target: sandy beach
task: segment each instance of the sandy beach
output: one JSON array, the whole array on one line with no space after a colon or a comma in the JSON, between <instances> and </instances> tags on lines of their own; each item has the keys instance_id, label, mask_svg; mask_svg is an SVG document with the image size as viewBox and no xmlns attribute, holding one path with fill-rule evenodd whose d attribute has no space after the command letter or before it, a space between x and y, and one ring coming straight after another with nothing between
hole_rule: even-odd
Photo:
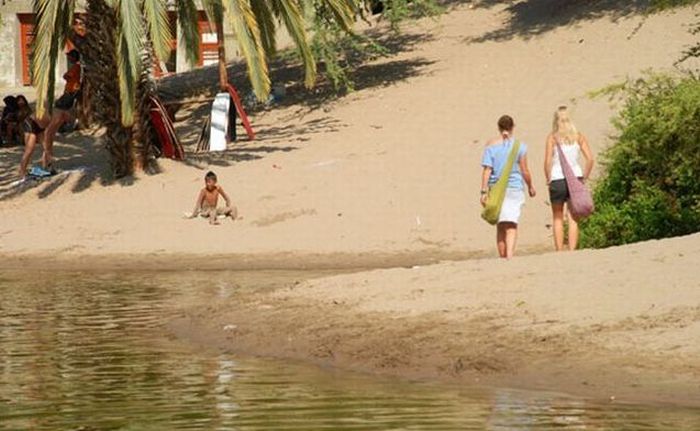
<instances>
[{"instance_id":1,"label":"sandy beach","mask_svg":"<svg viewBox=\"0 0 700 431\"><path fill-rule=\"evenodd\" d=\"M221 154L193 154L195 136L202 122L206 97L193 96L181 101L177 126L189 152L186 163L160 159L158 173L112 182L109 177L107 155L97 133L62 136L55 149L61 174L46 182L17 184L16 172L21 148L0 148L0 268L109 270L350 269L360 272L313 280L216 304L181 304L183 316L170 327L182 339L222 349L306 360L321 364L415 378L433 378L522 387L554 389L601 398L700 405L700 286L694 266L700 257L700 235L601 250L554 255L551 251L551 218L543 173L544 143L555 107L566 103L597 154L609 145L615 106L605 99L590 99L590 92L650 70L668 71L695 37L687 32L698 10L690 7L648 16L629 6L601 7L602 13L563 7L544 14L536 6L494 4L488 7L454 6L441 17L409 23L400 35L386 35L396 46L391 55L359 66L356 92L321 104L310 95L307 102L290 83L288 103L251 115L259 139L238 141ZM486 141L496 133L496 119L505 112L515 117L517 135L526 145L538 195L526 203L521 221L518 258L508 263L495 260L494 230L479 218L480 157ZM216 226L182 217L192 208L206 172L214 169L243 219ZM225 325L236 325L236 331L222 331Z\"/></svg>"},{"instance_id":2,"label":"sandy beach","mask_svg":"<svg viewBox=\"0 0 700 431\"><path fill-rule=\"evenodd\" d=\"M417 379L438 379L451 382L562 391L605 401L670 403L700 407L700 282L691 268L700 257L700 235L688 237L596 251L528 256L509 262L485 259L355 273L294 283L285 288L234 297L220 302L185 306L171 328L178 337L206 346L230 351L306 361L322 365Z\"/></svg>"}]
</instances>

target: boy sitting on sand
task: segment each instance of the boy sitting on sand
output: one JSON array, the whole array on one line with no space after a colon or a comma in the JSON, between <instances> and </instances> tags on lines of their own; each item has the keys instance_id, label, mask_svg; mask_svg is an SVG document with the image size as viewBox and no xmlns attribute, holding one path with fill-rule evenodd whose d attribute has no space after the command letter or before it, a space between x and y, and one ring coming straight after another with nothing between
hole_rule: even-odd
<instances>
[{"instance_id":1,"label":"boy sitting on sand","mask_svg":"<svg viewBox=\"0 0 700 431\"><path fill-rule=\"evenodd\" d=\"M201 191L197 199L194 211L187 218L194 218L198 215L209 218L210 224L219 224L216 216L221 215L230 217L233 222L237 217L237 208L232 206L229 198L220 185L217 184L217 177L214 172L210 171L205 176L205 186ZM224 208L217 208L219 194L224 198L226 205Z\"/></svg>"}]
</instances>

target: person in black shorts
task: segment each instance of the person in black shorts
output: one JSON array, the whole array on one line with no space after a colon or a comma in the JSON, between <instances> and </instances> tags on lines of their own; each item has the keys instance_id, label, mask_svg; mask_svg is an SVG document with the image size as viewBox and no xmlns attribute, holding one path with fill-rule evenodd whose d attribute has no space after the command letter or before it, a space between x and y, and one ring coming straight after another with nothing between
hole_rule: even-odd
<instances>
[{"instance_id":1,"label":"person in black shorts","mask_svg":"<svg viewBox=\"0 0 700 431\"><path fill-rule=\"evenodd\" d=\"M55 136L61 126L72 119L72 112L80 91L81 85L81 75L82 71L80 61L80 55L78 51L74 49L67 53L68 60L72 65L63 77L66 82L63 95L58 98L55 103L55 107L50 122L43 135L43 140L44 153L42 163L46 168L51 169L53 158L53 144Z\"/></svg>"},{"instance_id":2,"label":"person in black shorts","mask_svg":"<svg viewBox=\"0 0 700 431\"><path fill-rule=\"evenodd\" d=\"M552 132L547 136L544 168L549 190L553 221L552 223L554 235L555 248L558 252L564 249L564 233L565 204L571 199L559 156L557 145L560 146L568 164L576 176L583 180L588 178L593 168L594 162L593 155L586 137L577 130L571 119L567 108L563 105L555 112ZM578 224L569 213L568 220L568 249L574 251L577 247L579 236ZM583 157L586 161L585 165L581 163Z\"/></svg>"},{"instance_id":3,"label":"person in black shorts","mask_svg":"<svg viewBox=\"0 0 700 431\"><path fill-rule=\"evenodd\" d=\"M18 173L21 178L26 177L29 163L37 143L39 140L43 139L46 129L50 123L50 117L46 116L40 119L36 118L36 116L32 114L27 117L22 124L24 135L25 149L20 164ZM45 170L48 176L52 173L51 168L42 163L44 172ZM42 155L42 162L47 158Z\"/></svg>"}]
</instances>

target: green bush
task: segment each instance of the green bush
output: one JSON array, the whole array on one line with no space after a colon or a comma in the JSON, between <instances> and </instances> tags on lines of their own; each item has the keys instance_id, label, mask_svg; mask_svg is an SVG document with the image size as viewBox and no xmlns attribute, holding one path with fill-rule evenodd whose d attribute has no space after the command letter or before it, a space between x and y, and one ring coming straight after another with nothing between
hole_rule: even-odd
<instances>
[{"instance_id":1,"label":"green bush","mask_svg":"<svg viewBox=\"0 0 700 431\"><path fill-rule=\"evenodd\" d=\"M652 0L650 3L650 10L653 12L679 7L688 6L696 4L700 2L700 0Z\"/></svg>"},{"instance_id":2,"label":"green bush","mask_svg":"<svg viewBox=\"0 0 700 431\"><path fill-rule=\"evenodd\" d=\"M591 217L581 223L582 235L581 246L596 248L700 232L700 78L693 76L678 78L656 75L605 90L610 94L622 94L625 101L620 114L613 122L619 133L617 140L602 156L605 172L594 188L594 199L598 208Z\"/></svg>"},{"instance_id":3,"label":"green bush","mask_svg":"<svg viewBox=\"0 0 700 431\"><path fill-rule=\"evenodd\" d=\"M334 11L326 6L324 2L314 2L315 13L311 28L313 35L311 48L315 56L324 67L319 72L330 81L336 91L341 92L354 90L354 83L351 76L351 72L359 63L390 54L390 50L383 46L373 38L357 33L349 35L345 32L334 18ZM439 5L437 0L363 0L357 2L359 8L357 17L366 20L365 14L369 13L374 3L382 3L384 7L380 17L388 21L392 30L397 34L400 32L400 24L410 19L437 16L445 10Z\"/></svg>"}]
</instances>

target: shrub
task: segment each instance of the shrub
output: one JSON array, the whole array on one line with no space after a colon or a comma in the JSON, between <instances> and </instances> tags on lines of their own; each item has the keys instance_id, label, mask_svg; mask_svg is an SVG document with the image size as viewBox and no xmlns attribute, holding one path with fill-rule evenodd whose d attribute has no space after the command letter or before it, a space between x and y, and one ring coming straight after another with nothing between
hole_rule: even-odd
<instances>
[{"instance_id":1,"label":"shrub","mask_svg":"<svg viewBox=\"0 0 700 431\"><path fill-rule=\"evenodd\" d=\"M311 47L315 56L323 66L320 73L327 78L337 92L353 91L354 83L350 75L353 68L362 62L390 54L391 51L370 37L359 34L348 35L333 17L334 12L321 2L316 2L314 8L316 12L311 28L313 35ZM366 20L365 13L376 10L380 17L388 21L392 30L398 34L400 30L400 24L406 20L427 17L435 17L445 10L438 4L438 0L364 0L356 2L359 6L358 15L361 19Z\"/></svg>"},{"instance_id":2,"label":"shrub","mask_svg":"<svg viewBox=\"0 0 700 431\"><path fill-rule=\"evenodd\" d=\"M688 6L696 4L700 2L700 0L651 0L649 5L652 12L655 12L668 9L679 7Z\"/></svg>"},{"instance_id":3,"label":"shrub","mask_svg":"<svg viewBox=\"0 0 700 431\"><path fill-rule=\"evenodd\" d=\"M595 184L594 196L597 206L597 212L581 223L582 235L582 246L596 248L687 234L700 231L700 79L694 76L679 78L657 75L612 87L605 93L622 95L625 101L622 110L613 123L619 134L616 143L603 153L604 176Z\"/></svg>"}]
</instances>

